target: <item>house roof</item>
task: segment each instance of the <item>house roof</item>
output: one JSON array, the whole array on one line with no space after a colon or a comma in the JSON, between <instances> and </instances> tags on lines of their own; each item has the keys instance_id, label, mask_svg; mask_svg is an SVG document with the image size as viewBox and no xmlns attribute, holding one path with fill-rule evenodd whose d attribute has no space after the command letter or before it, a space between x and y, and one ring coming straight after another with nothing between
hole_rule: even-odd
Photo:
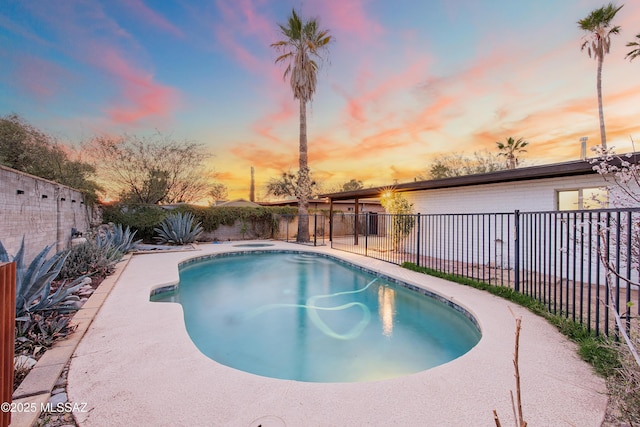
<instances>
[{"instance_id":1,"label":"house roof","mask_svg":"<svg viewBox=\"0 0 640 427\"><path fill-rule=\"evenodd\" d=\"M298 199L290 199L289 200L266 202L259 202L260 205L265 206L298 206ZM312 205L328 204L329 202L325 195L323 198L317 198L309 200L309 204ZM335 203L353 204L353 200L341 199ZM379 199L368 199L365 203L374 204L380 204Z\"/></svg>"},{"instance_id":2,"label":"house roof","mask_svg":"<svg viewBox=\"0 0 640 427\"><path fill-rule=\"evenodd\" d=\"M341 200L379 197L380 193L391 188L395 191L403 192L469 186L549 178L595 174L593 166L588 159L567 162L518 168L493 172L438 179L411 182L344 192L324 194L320 196L335 200ZM640 159L640 152L635 152L628 161L637 163Z\"/></svg>"}]
</instances>

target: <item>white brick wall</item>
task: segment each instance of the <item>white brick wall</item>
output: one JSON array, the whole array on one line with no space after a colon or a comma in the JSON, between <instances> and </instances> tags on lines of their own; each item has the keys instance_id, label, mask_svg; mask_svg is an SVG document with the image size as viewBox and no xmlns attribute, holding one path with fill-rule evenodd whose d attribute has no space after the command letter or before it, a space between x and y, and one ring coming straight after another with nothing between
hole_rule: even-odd
<instances>
[{"instance_id":1,"label":"white brick wall","mask_svg":"<svg viewBox=\"0 0 640 427\"><path fill-rule=\"evenodd\" d=\"M423 214L442 213L478 213L511 212L518 210L523 212L532 211L548 211L557 209L556 194L558 190L574 190L580 188L602 187L607 184L599 174L568 177L479 185L442 189L407 192L402 194L414 205L414 212Z\"/></svg>"}]
</instances>

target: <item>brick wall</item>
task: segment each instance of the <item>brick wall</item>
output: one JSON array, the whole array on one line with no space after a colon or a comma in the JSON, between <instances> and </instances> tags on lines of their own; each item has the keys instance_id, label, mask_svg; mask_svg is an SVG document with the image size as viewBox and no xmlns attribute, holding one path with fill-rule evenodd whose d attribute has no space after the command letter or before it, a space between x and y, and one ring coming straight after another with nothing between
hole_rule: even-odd
<instances>
[{"instance_id":1,"label":"brick wall","mask_svg":"<svg viewBox=\"0 0 640 427\"><path fill-rule=\"evenodd\" d=\"M23 235L25 240L26 258L28 262L47 245L55 244L49 255L55 251L67 248L71 238L72 227L84 233L90 226L89 210L81 193L68 187L5 167L0 166L0 240L10 255L15 255L19 248Z\"/></svg>"}]
</instances>

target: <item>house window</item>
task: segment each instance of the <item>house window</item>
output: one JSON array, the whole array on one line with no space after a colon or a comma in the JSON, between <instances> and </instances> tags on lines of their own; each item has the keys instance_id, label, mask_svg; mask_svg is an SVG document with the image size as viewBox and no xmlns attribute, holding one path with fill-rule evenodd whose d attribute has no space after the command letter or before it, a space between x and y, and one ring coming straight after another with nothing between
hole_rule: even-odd
<instances>
[{"instance_id":1,"label":"house window","mask_svg":"<svg viewBox=\"0 0 640 427\"><path fill-rule=\"evenodd\" d=\"M595 188L584 188L572 190L557 190L557 204L558 210L579 210L596 209L607 206L607 193L605 189L599 188Z\"/></svg>"}]
</instances>

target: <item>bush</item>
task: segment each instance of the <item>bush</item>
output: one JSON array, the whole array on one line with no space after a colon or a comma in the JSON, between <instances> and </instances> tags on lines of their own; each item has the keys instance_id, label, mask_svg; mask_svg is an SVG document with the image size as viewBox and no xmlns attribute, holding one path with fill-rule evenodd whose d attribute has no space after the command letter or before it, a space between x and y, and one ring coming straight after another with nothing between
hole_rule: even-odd
<instances>
[{"instance_id":1,"label":"bush","mask_svg":"<svg viewBox=\"0 0 640 427\"><path fill-rule=\"evenodd\" d=\"M120 224L124 227L129 227L131 230L136 232L136 236L145 242L150 243L154 241L154 228L166 217L171 213L157 205L114 204L112 205L103 206L102 218L104 223L109 223Z\"/></svg>"},{"instance_id":2,"label":"bush","mask_svg":"<svg viewBox=\"0 0 640 427\"><path fill-rule=\"evenodd\" d=\"M205 232L213 232L221 225L232 226L239 221L249 227L262 237L271 237L272 233L277 229L278 223L277 215L293 215L297 214L297 208L289 207L204 207L185 205L178 208L177 211L182 212L188 212L193 214L196 220L200 222Z\"/></svg>"},{"instance_id":3,"label":"bush","mask_svg":"<svg viewBox=\"0 0 640 427\"><path fill-rule=\"evenodd\" d=\"M242 222L249 231L258 236L267 238L272 236L278 225L278 215L297 215L297 207L211 207L197 206L184 204L171 211L157 205L115 204L113 205L103 206L103 222L108 223L110 222L127 226L136 231L136 236L148 243L154 242L155 230L166 217L174 213L192 213L195 222L199 222L205 232L213 232L221 225L232 226L238 221Z\"/></svg>"}]
</instances>

